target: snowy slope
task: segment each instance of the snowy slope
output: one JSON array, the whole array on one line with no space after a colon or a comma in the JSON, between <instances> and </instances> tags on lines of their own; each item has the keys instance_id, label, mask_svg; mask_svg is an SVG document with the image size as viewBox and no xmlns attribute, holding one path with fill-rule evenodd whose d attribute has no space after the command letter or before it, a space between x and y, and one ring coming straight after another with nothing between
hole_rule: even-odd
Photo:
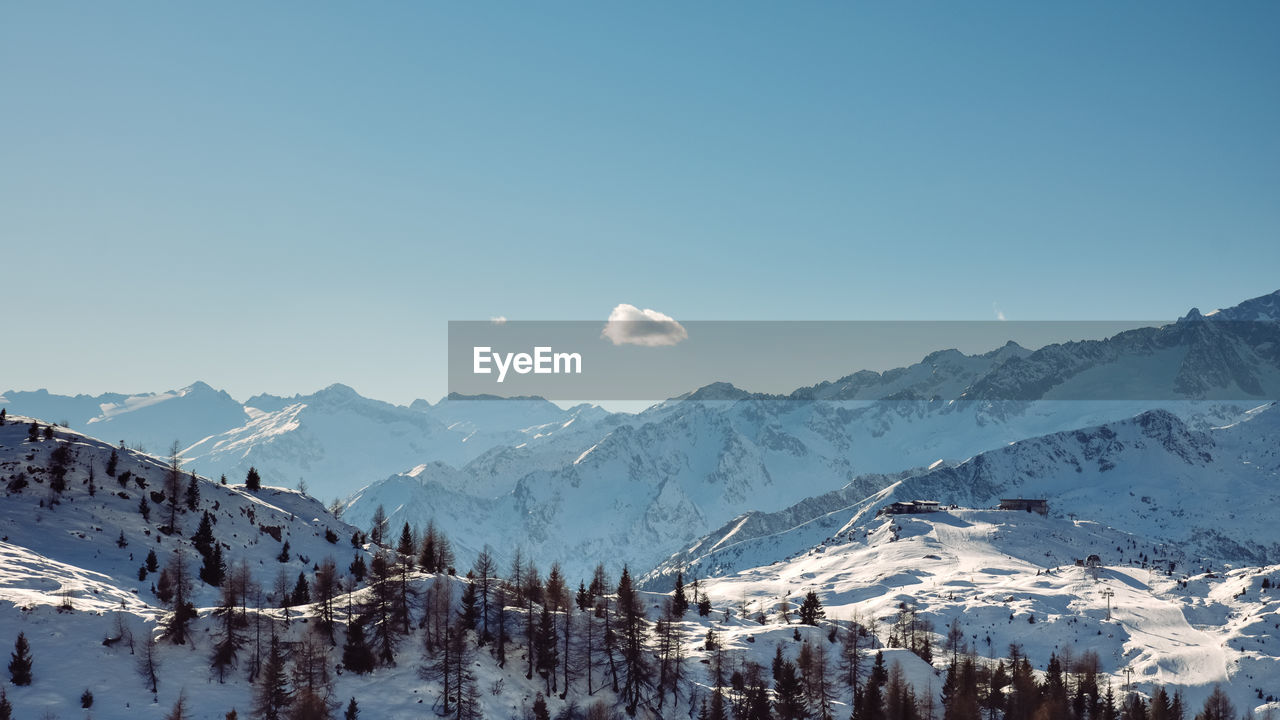
<instances>
[{"instance_id":1,"label":"snowy slope","mask_svg":"<svg viewBox=\"0 0 1280 720\"><path fill-rule=\"evenodd\" d=\"M1192 707L1198 707L1215 684L1222 683L1238 706L1252 710L1260 704L1257 693L1275 694L1280 685L1280 591L1261 589L1262 578L1280 576L1280 566L1245 567L1211 573L1182 564L1170 575L1166 561L1183 556L1169 545L1084 519L1043 518L1033 513L959 509L934 514L872 517L790 557L701 580L701 585L718 604L745 605L752 617L762 612L776 624L781 600L788 597L793 609L809 589L820 594L828 618L858 618L887 636L901 603L911 606L940 633L957 620L968 645L983 658L1004 658L1011 643L1019 644L1041 669L1051 653L1096 651L1116 688L1125 684L1124 670L1132 669L1134 686L1143 693L1162 683L1184 687ZM1094 553L1104 558L1097 570L1075 564ZM1111 619L1107 618L1108 596L1110 591Z\"/></svg>"},{"instance_id":2,"label":"snowy slope","mask_svg":"<svg viewBox=\"0 0 1280 720\"><path fill-rule=\"evenodd\" d=\"M197 530L202 511L211 513L214 536L222 543L227 566L243 558L251 561L250 568L257 581L269 585L282 568L293 577L329 554L346 564L365 551L353 549L349 541L356 529L332 517L319 501L291 490L269 487L251 493L241 485L223 485L199 478L200 504L197 513L180 506L178 517L179 534L167 535L159 530L167 521L165 502L157 502L153 493L163 492L167 467L164 461L137 452L120 450L116 477L109 477L106 472L112 445L59 427L53 439L28 442L25 420L12 416L0 430L0 478L8 490L0 501L0 542L22 547L28 553L51 563L90 569L115 586L146 601L153 578L139 582L138 571L148 551L153 549L162 563L179 547L199 562L189 537ZM61 444L69 447L73 456L65 493L54 505L48 470L50 454ZM264 556L274 558L289 541L292 553L289 562L260 562ZM198 583L197 601L214 602L215 591ZM143 520L138 503L145 495L150 507L150 520ZM12 488L11 482L21 474L28 483L20 491ZM89 470L93 471L96 494L88 495ZM326 530L338 539L335 544L326 540ZM184 492L190 477L185 472L182 481ZM116 545L123 532L126 547ZM123 484L119 480L127 472L130 477Z\"/></svg>"},{"instance_id":3,"label":"snowy slope","mask_svg":"<svg viewBox=\"0 0 1280 720\"><path fill-rule=\"evenodd\" d=\"M220 681L210 667L210 653L219 630L214 590L196 581L193 641L185 646L158 642L159 683L154 695L136 669L146 638L154 637L167 614L146 582L137 580L137 568L149 548L163 559L179 546L192 557L196 554L188 538L196 513L180 513L181 534L165 535L160 530L163 503L156 504L148 522L137 511L138 496L160 487L167 468L162 461L132 451L119 451L118 476L130 473L123 485L104 472L113 446L72 431L57 429L52 439L27 440L28 418L10 416L11 422L0 427L0 480L9 491L0 500L0 637L7 643L22 632L30 643L35 662L31 686L4 688L16 717L62 716L112 719L165 717L180 695L186 698L191 718L220 720L231 708L248 717L254 688L246 675L256 613L251 606L239 663ZM369 557L365 549L352 549L345 539L354 529L325 514L318 501L292 491L266 487L256 493L199 479L199 510L215 517L214 531L230 563L244 561L257 582L269 589L275 574L311 576L316 560L334 554L342 566L353 556ZM332 696L340 703L358 697L364 718L416 717L434 712L442 689L438 681L422 679L421 631L414 625L414 636L399 642L395 665L364 676L335 670ZM702 641L708 629L717 628L730 652L766 665L778 643L793 657L800 647L790 627L762 628L745 619L722 620L720 607L710 618L688 617L680 624L688 677L676 715L685 716L707 692ZM476 673L484 718L523 717L543 683L541 678L525 679L525 648L513 638L506 667L500 668L488 651L477 651L471 670ZM261 617L274 624L286 644L302 643L317 620L315 605L281 611L270 597ZM351 606L357 608L371 597L369 588L337 598L338 647L323 646L331 672L339 662ZM587 695L580 671L570 699L547 698L552 713L597 702L612 706L615 696L597 680L593 695ZM47 464L59 446L72 451L67 489L54 504ZM922 688L936 680L934 669L902 651L886 651L890 662L901 663ZM416 597L427 597L438 577L414 571L409 588ZM444 577L455 603L466 580ZM285 563L278 559L283 539L291 542L292 557ZM93 693L92 709L82 712L79 698L84 690ZM663 597L648 596L650 618L655 617ZM820 642L824 629L805 629L805 640ZM519 626L520 611L511 607L513 633ZM342 537L332 544L323 537L326 529ZM107 643L103 639L121 637L123 631L134 639ZM279 527L280 541L264 530ZM88 492L92 467L94 494ZM660 717L642 710L640 717Z\"/></svg>"},{"instance_id":4,"label":"snowy slope","mask_svg":"<svg viewBox=\"0 0 1280 720\"><path fill-rule=\"evenodd\" d=\"M1054 517L1088 519L1178 550L1180 563L1280 564L1280 529L1275 526L1270 511L1280 503L1280 407L1270 404L1250 411L1240 423L1208 430L1194 430L1172 413L1158 409L1123 421L1024 440L958 463L903 474L859 477L842 489L812 498L777 513L750 513L734 519L673 556L652 574L651 581L686 565L705 575L720 575L794 554L868 521L883 507L894 500L928 499L968 507L994 507L1005 497L1046 498Z\"/></svg>"}]
</instances>

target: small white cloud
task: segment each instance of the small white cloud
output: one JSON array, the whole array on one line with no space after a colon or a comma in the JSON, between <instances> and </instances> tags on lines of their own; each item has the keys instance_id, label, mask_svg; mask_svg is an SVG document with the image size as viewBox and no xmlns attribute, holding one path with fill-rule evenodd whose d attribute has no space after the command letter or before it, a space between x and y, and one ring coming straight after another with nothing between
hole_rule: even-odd
<instances>
[{"instance_id":1,"label":"small white cloud","mask_svg":"<svg viewBox=\"0 0 1280 720\"><path fill-rule=\"evenodd\" d=\"M997 303L993 302L993 310L995 314L997 320L1002 321L1006 321L1006 316L998 305Z\"/></svg>"},{"instance_id":2,"label":"small white cloud","mask_svg":"<svg viewBox=\"0 0 1280 720\"><path fill-rule=\"evenodd\" d=\"M494 316L496 317L491 317L490 322L495 325L501 325L506 324L508 320L505 316Z\"/></svg>"},{"instance_id":3,"label":"small white cloud","mask_svg":"<svg viewBox=\"0 0 1280 720\"><path fill-rule=\"evenodd\" d=\"M651 347L675 345L689 337L685 328L668 315L651 309L642 310L632 305L623 303L616 306L612 311L602 332L602 337L608 338L614 345L630 344Z\"/></svg>"}]
</instances>

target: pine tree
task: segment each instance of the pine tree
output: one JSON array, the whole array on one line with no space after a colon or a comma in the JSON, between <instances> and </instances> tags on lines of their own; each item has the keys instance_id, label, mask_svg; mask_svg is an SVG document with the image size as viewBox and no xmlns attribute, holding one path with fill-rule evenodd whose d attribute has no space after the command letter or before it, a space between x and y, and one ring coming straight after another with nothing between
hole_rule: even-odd
<instances>
[{"instance_id":1,"label":"pine tree","mask_svg":"<svg viewBox=\"0 0 1280 720\"><path fill-rule=\"evenodd\" d=\"M363 581L368 571L367 566L362 555L356 555L348 569L350 573L357 582Z\"/></svg>"},{"instance_id":2,"label":"pine tree","mask_svg":"<svg viewBox=\"0 0 1280 720\"><path fill-rule=\"evenodd\" d=\"M0 720L12 720L12 705L8 699L6 690L2 687L0 687Z\"/></svg>"},{"instance_id":3,"label":"pine tree","mask_svg":"<svg viewBox=\"0 0 1280 720\"><path fill-rule=\"evenodd\" d=\"M358 720L360 712L354 695L350 700L344 715L344 720Z\"/></svg>"},{"instance_id":4,"label":"pine tree","mask_svg":"<svg viewBox=\"0 0 1280 720\"><path fill-rule=\"evenodd\" d=\"M304 573L299 572L298 578L290 596L291 604L294 606L310 604L311 600L309 586Z\"/></svg>"},{"instance_id":5,"label":"pine tree","mask_svg":"<svg viewBox=\"0 0 1280 720\"><path fill-rule=\"evenodd\" d=\"M215 544L211 552L206 555L199 571L199 576L202 581L211 586L217 587L222 585L225 577L225 565L220 545Z\"/></svg>"},{"instance_id":6,"label":"pine tree","mask_svg":"<svg viewBox=\"0 0 1280 720\"><path fill-rule=\"evenodd\" d=\"M147 684L150 692L154 695L158 690L158 678L161 666L157 653L157 641L149 631L142 642L142 646L137 659L137 671Z\"/></svg>"},{"instance_id":7,"label":"pine tree","mask_svg":"<svg viewBox=\"0 0 1280 720\"><path fill-rule=\"evenodd\" d=\"M166 621L164 636L175 644L180 645L185 644L189 638L189 624L197 615L196 610L190 599L192 592L192 584L186 556L180 548L174 554L161 576L162 583L167 576L172 594L169 603L171 611Z\"/></svg>"},{"instance_id":8,"label":"pine tree","mask_svg":"<svg viewBox=\"0 0 1280 720\"><path fill-rule=\"evenodd\" d=\"M805 708L803 694L803 688L795 663L788 659L783 661L775 674L775 687L776 699L773 704L779 720L799 720L807 715Z\"/></svg>"},{"instance_id":9,"label":"pine tree","mask_svg":"<svg viewBox=\"0 0 1280 720\"><path fill-rule=\"evenodd\" d=\"M107 475L111 477L116 477L119 458L118 453L116 449L112 449L106 468Z\"/></svg>"},{"instance_id":10,"label":"pine tree","mask_svg":"<svg viewBox=\"0 0 1280 720\"><path fill-rule=\"evenodd\" d=\"M820 600L815 591L809 590L806 596L800 607L800 622L807 625L816 626L819 620L824 618L825 614Z\"/></svg>"},{"instance_id":11,"label":"pine tree","mask_svg":"<svg viewBox=\"0 0 1280 720\"><path fill-rule=\"evenodd\" d=\"M150 572L156 572L158 569L158 559L155 553L154 549L148 551L148 554L145 559L146 569Z\"/></svg>"},{"instance_id":12,"label":"pine tree","mask_svg":"<svg viewBox=\"0 0 1280 720\"><path fill-rule=\"evenodd\" d=\"M0 408L0 426L4 425L7 417L5 408Z\"/></svg>"},{"instance_id":13,"label":"pine tree","mask_svg":"<svg viewBox=\"0 0 1280 720\"><path fill-rule=\"evenodd\" d=\"M464 584L461 599L461 609L459 615L461 626L467 630L474 630L479 616L477 587L474 578L469 578L469 582Z\"/></svg>"},{"instance_id":14,"label":"pine tree","mask_svg":"<svg viewBox=\"0 0 1280 720\"><path fill-rule=\"evenodd\" d=\"M196 474L192 472L187 486L185 498L187 509L193 512L198 508L200 496L199 485Z\"/></svg>"},{"instance_id":15,"label":"pine tree","mask_svg":"<svg viewBox=\"0 0 1280 720\"><path fill-rule=\"evenodd\" d=\"M207 558L211 552L214 546L215 540L212 530L212 518L206 510L202 515L197 531L192 536L193 545L203 558Z\"/></svg>"},{"instance_id":16,"label":"pine tree","mask_svg":"<svg viewBox=\"0 0 1280 720\"><path fill-rule=\"evenodd\" d=\"M402 530L397 547L397 552L403 556L414 557L416 544L411 529L407 521L403 525Z\"/></svg>"},{"instance_id":17,"label":"pine tree","mask_svg":"<svg viewBox=\"0 0 1280 720\"><path fill-rule=\"evenodd\" d=\"M369 533L369 537L372 543L381 546L383 543L387 529L388 520L385 509L382 505L378 505L375 509L372 518Z\"/></svg>"},{"instance_id":18,"label":"pine tree","mask_svg":"<svg viewBox=\"0 0 1280 720\"><path fill-rule=\"evenodd\" d=\"M678 618L683 617L687 611L689 606L689 602L685 595L682 571L678 571L676 577L671 606L673 614Z\"/></svg>"},{"instance_id":19,"label":"pine tree","mask_svg":"<svg viewBox=\"0 0 1280 720\"><path fill-rule=\"evenodd\" d=\"M256 468L251 466L246 475L245 486L247 490L256 492L260 490L261 486L261 478Z\"/></svg>"},{"instance_id":20,"label":"pine tree","mask_svg":"<svg viewBox=\"0 0 1280 720\"><path fill-rule=\"evenodd\" d=\"M345 668L358 674L366 674L373 671L375 663L373 654L369 647L365 638L364 623L357 618L349 625L347 635L342 654L342 661Z\"/></svg>"},{"instance_id":21,"label":"pine tree","mask_svg":"<svg viewBox=\"0 0 1280 720\"><path fill-rule=\"evenodd\" d=\"M315 577L314 590L315 600L319 606L319 628L334 645L334 601L340 590L341 581L338 575L336 564L332 556L328 556L319 564Z\"/></svg>"},{"instance_id":22,"label":"pine tree","mask_svg":"<svg viewBox=\"0 0 1280 720\"><path fill-rule=\"evenodd\" d=\"M1213 690L1204 703L1202 711L1195 716L1195 720L1237 720L1236 708L1219 685L1215 685Z\"/></svg>"},{"instance_id":23,"label":"pine tree","mask_svg":"<svg viewBox=\"0 0 1280 720\"><path fill-rule=\"evenodd\" d=\"M149 522L150 516L150 508L145 496L142 496L140 500L138 508L139 512L145 521Z\"/></svg>"},{"instance_id":24,"label":"pine tree","mask_svg":"<svg viewBox=\"0 0 1280 720\"><path fill-rule=\"evenodd\" d=\"M550 720L550 714L543 694L539 691L536 695L532 710L532 716L534 720Z\"/></svg>"},{"instance_id":25,"label":"pine tree","mask_svg":"<svg viewBox=\"0 0 1280 720\"><path fill-rule=\"evenodd\" d=\"M712 610L712 604L709 598L703 595L697 604L698 612L700 617L705 617L709 616Z\"/></svg>"},{"instance_id":26,"label":"pine tree","mask_svg":"<svg viewBox=\"0 0 1280 720\"><path fill-rule=\"evenodd\" d=\"M117 546L122 549L128 547L128 542L122 529L119 534L118 538L116 542Z\"/></svg>"},{"instance_id":27,"label":"pine tree","mask_svg":"<svg viewBox=\"0 0 1280 720\"><path fill-rule=\"evenodd\" d=\"M277 560L281 563L287 563L290 559L290 552L291 550L289 540L284 540L281 551L277 557Z\"/></svg>"},{"instance_id":28,"label":"pine tree","mask_svg":"<svg viewBox=\"0 0 1280 720\"><path fill-rule=\"evenodd\" d=\"M11 682L16 686L26 686L31 684L33 677L32 673L33 659L29 643L24 634L20 632L15 641L15 648L12 654L8 669L11 676Z\"/></svg>"},{"instance_id":29,"label":"pine tree","mask_svg":"<svg viewBox=\"0 0 1280 720\"><path fill-rule=\"evenodd\" d=\"M219 633L211 655L211 665L217 674L220 683L224 682L226 670L236 665L238 653L244 642L238 631L239 620L235 612L239 600L238 593L238 584L234 578L227 578L221 584L220 603L214 614L220 621Z\"/></svg>"},{"instance_id":30,"label":"pine tree","mask_svg":"<svg viewBox=\"0 0 1280 720\"><path fill-rule=\"evenodd\" d=\"M558 664L558 644L553 617L548 603L543 602L539 616L538 626L534 639L534 646L531 650L532 656L536 657L536 668L538 673L544 680L546 694L550 695L552 691L552 685Z\"/></svg>"},{"instance_id":31,"label":"pine tree","mask_svg":"<svg viewBox=\"0 0 1280 720\"><path fill-rule=\"evenodd\" d=\"M629 713L634 714L645 691L652 683L652 669L649 664L646 645L647 633L644 607L632 584L629 569L625 567L616 592L621 638L621 649L624 671L624 679L621 696Z\"/></svg>"},{"instance_id":32,"label":"pine tree","mask_svg":"<svg viewBox=\"0 0 1280 720\"><path fill-rule=\"evenodd\" d=\"M182 462L179 443L175 440L170 447L170 454L168 467L166 471L164 487L168 509L168 522L160 530L166 534L172 534L180 532L177 519L180 502L180 497L183 487L181 480L181 466Z\"/></svg>"},{"instance_id":33,"label":"pine tree","mask_svg":"<svg viewBox=\"0 0 1280 720\"><path fill-rule=\"evenodd\" d=\"M284 654L278 637L273 628L268 651L263 664L254 693L254 714L263 720L281 720L291 705L292 697L287 680Z\"/></svg>"},{"instance_id":34,"label":"pine tree","mask_svg":"<svg viewBox=\"0 0 1280 720\"><path fill-rule=\"evenodd\" d=\"M472 571L479 595L479 615L481 629L479 639L481 645L488 644L492 639L489 627L489 620L491 612L491 605L490 601L493 593L493 584L496 578L497 570L490 548L486 545L477 557L473 566Z\"/></svg>"},{"instance_id":35,"label":"pine tree","mask_svg":"<svg viewBox=\"0 0 1280 720\"><path fill-rule=\"evenodd\" d=\"M38 442L40 438L39 431L39 426L37 422L33 420L30 425L28 431L28 436L27 440L30 442Z\"/></svg>"},{"instance_id":36,"label":"pine tree","mask_svg":"<svg viewBox=\"0 0 1280 720\"><path fill-rule=\"evenodd\" d=\"M723 693L721 688L718 686L714 688L708 713L707 720L728 720L728 715L725 705Z\"/></svg>"}]
</instances>

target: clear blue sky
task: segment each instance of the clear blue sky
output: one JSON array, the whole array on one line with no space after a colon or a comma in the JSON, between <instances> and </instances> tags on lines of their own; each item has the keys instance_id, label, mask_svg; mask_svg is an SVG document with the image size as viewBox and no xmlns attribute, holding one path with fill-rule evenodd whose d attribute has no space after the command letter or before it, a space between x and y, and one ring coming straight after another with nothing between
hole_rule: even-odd
<instances>
[{"instance_id":1,"label":"clear blue sky","mask_svg":"<svg viewBox=\"0 0 1280 720\"><path fill-rule=\"evenodd\" d=\"M1280 5L1273 3L373 3L5 3L0 6L0 276L6 298L0 389L45 387L64 392L161 390L201 379L236 394L305 392L340 380L368 395L400 402L443 394L447 319L604 319L618 302L653 307L678 319L990 319L998 308L1011 319L1161 318L1236 302L1280 288Z\"/></svg>"}]
</instances>

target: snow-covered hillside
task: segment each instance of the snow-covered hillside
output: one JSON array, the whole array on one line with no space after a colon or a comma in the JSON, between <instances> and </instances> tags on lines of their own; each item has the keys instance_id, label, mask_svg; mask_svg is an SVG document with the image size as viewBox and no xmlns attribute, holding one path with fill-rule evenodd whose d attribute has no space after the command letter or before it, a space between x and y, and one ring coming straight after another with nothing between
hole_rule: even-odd
<instances>
[{"instance_id":1,"label":"snow-covered hillside","mask_svg":"<svg viewBox=\"0 0 1280 720\"><path fill-rule=\"evenodd\" d=\"M764 612L767 622L776 623L785 597L793 610L810 589L820 596L828 617L857 618L889 637L903 607L911 609L931 627L932 643L940 643L954 621L970 649L990 660L1006 657L1012 643L1034 659L1096 652L1113 687L1130 682L1145 694L1158 685L1182 686L1192 707L1198 707L1216 684L1222 684L1240 709L1262 710L1262 698L1280 695L1280 590L1265 588L1280 580L1280 565L1209 569L1190 562L1179 547L1090 521L997 510L952 509L930 514L868 517L803 550L750 567L702 578L701 586L716 603L744 607L753 618ZM1092 554L1100 558L1098 567L1082 566ZM760 542L758 560L767 556Z\"/></svg>"},{"instance_id":2,"label":"snow-covered hillside","mask_svg":"<svg viewBox=\"0 0 1280 720\"><path fill-rule=\"evenodd\" d=\"M1027 439L958 463L900 474L858 477L840 490L808 499L777 513L751 513L735 518L670 558L651 574L650 581L686 566L705 576L716 576L763 564L801 551L871 521L884 506L893 501L923 499L967 507L995 507L1003 497L1046 498L1053 517L1075 518L1121 529L1150 543L1167 547L1182 565L1280 563L1280 531L1272 516L1280 501L1280 406L1271 403L1248 412L1239 423L1197 431L1169 411L1155 410L1119 422Z\"/></svg>"},{"instance_id":3,"label":"snow-covered hillside","mask_svg":"<svg viewBox=\"0 0 1280 720\"><path fill-rule=\"evenodd\" d=\"M27 684L0 682L14 717L162 718L183 702L187 719L222 720L231 711L249 718L271 673L271 636L279 637L281 690L298 712L287 717L323 718L340 715L355 697L365 718L400 718L445 713L445 682L436 670L449 657L441 641L463 628L465 588L478 582L414 567L379 584L372 546L348 542L355 529L326 514L319 501L293 491L263 486L258 492L180 473L182 494L173 516L162 492L172 468L161 460L39 422L33 438L31 418L10 416L0 430L0 592L0 640L10 644L20 636L28 643L32 680ZM671 634L682 658L678 680L665 680L680 693L660 706L652 693L656 674L646 680L638 717L688 717L708 696L706 633L714 628L735 668L748 660L766 667L777 646L794 658L802 643L825 641L827 628L762 627L743 617L728 619L726 606L704 617L690 611ZM612 664L601 645L606 619L574 608L572 600L552 616L551 637L559 659L537 661L558 677L571 676L543 700L557 717L618 718L620 697L607 678ZM458 652L467 656L462 697L474 702L463 718L528 717L549 681L540 673L525 677L531 650L522 634L527 610L507 588L505 656L469 630ZM193 538L206 514L228 573L222 592L243 593L227 607L218 588L191 577L193 614L183 643L166 636L176 614L156 586L180 550L193 576L201 554ZM390 660L376 659L370 672L354 670L348 652L354 620L367 629L368 643L378 648L378 598L402 592L409 600L403 629L392 633ZM339 591L333 598L334 638L324 634L325 605L319 596L281 608L295 578L306 578L320 594L318 567L330 556L338 562ZM902 665L922 689L932 684L936 671L904 651L885 651L888 662ZM643 593L637 596L650 621L659 617L665 597ZM354 583L345 567L352 558L367 563L369 582ZM652 622L642 622L645 653L662 651ZM228 627L234 628L235 648L221 672L214 661L227 645ZM326 701L322 711L297 708L310 691ZM474 620L477 628L489 627L503 616L491 607L487 619ZM594 641L588 645L576 634L560 645L565 626ZM150 551L165 570L146 569ZM236 578L237 567L248 570L243 586ZM874 646L863 651L869 667ZM138 503L149 500L145 516Z\"/></svg>"},{"instance_id":4,"label":"snow-covered hillside","mask_svg":"<svg viewBox=\"0 0 1280 720\"><path fill-rule=\"evenodd\" d=\"M192 540L206 511L228 568L245 559L255 580L269 586L281 570L294 577L328 555L346 564L368 554L349 543L356 529L333 517L318 500L292 490L266 486L253 493L240 484L223 485L197 476L198 500L194 511L186 503L191 474L181 473L182 500L176 505L176 532L165 532L170 519L169 497L165 493L169 468L164 460L114 446L65 428L53 428L53 438L27 441L30 419L11 415L0 429L0 475L6 492L0 504L0 541L13 552L18 546L30 556L66 567L87 568L122 592L147 601L155 571L142 580L138 577L148 552L155 551L161 564L179 548L200 564ZM9 581L36 582L44 572L39 562L26 574L17 566L6 565ZM65 491L54 493L55 451L66 451ZM196 601L212 604L217 590L197 584ZM280 556L285 542L291 544L288 561L265 562L264 558ZM114 476L107 473L113 451L117 457ZM144 499L148 509L145 518L139 508ZM51 596L60 588L48 585ZM94 492L89 492L91 474Z\"/></svg>"}]
</instances>

